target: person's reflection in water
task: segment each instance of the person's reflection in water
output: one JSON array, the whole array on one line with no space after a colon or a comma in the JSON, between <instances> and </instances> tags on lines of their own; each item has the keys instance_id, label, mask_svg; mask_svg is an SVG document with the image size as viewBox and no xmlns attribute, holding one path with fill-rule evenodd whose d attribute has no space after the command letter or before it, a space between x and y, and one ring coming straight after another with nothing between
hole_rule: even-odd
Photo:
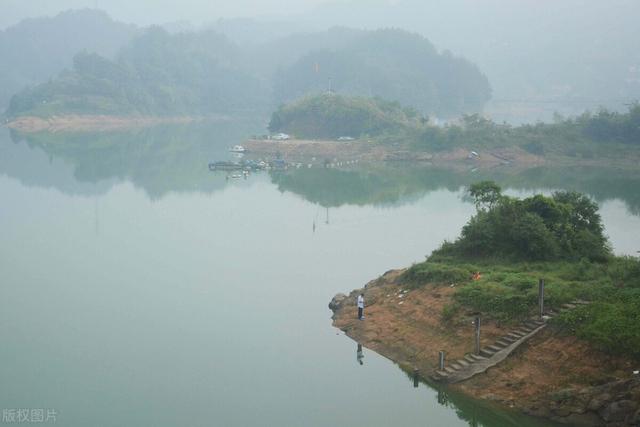
<instances>
[{"instance_id":1,"label":"person's reflection in water","mask_svg":"<svg viewBox=\"0 0 640 427\"><path fill-rule=\"evenodd\" d=\"M363 354L362 345L358 343L357 346L357 360L360 365L363 365L363 360L364 356Z\"/></svg>"},{"instance_id":2,"label":"person's reflection in water","mask_svg":"<svg viewBox=\"0 0 640 427\"><path fill-rule=\"evenodd\" d=\"M449 400L449 398L447 394L444 390L441 389L437 391L437 400L439 404L444 406L448 406Z\"/></svg>"}]
</instances>

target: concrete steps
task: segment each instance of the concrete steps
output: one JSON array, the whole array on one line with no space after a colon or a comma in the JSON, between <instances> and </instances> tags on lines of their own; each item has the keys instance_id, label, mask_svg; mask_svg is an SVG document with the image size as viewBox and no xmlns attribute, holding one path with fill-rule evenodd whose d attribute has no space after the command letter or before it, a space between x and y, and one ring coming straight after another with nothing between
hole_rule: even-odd
<instances>
[{"instance_id":1,"label":"concrete steps","mask_svg":"<svg viewBox=\"0 0 640 427\"><path fill-rule=\"evenodd\" d=\"M467 354L461 359L456 360L443 370L437 370L432 377L436 381L452 383L456 382L463 381L485 371L501 362L518 347L547 326L547 321L560 313L549 309L542 318L544 319L532 318L526 320L512 330L500 337L492 344L482 347L479 354ZM578 307L589 304L589 301L577 300L562 305L562 311L572 310Z\"/></svg>"},{"instance_id":2,"label":"concrete steps","mask_svg":"<svg viewBox=\"0 0 640 427\"><path fill-rule=\"evenodd\" d=\"M470 362L467 361L463 359L460 359L456 361L457 364L462 366L465 367L469 366Z\"/></svg>"}]
</instances>

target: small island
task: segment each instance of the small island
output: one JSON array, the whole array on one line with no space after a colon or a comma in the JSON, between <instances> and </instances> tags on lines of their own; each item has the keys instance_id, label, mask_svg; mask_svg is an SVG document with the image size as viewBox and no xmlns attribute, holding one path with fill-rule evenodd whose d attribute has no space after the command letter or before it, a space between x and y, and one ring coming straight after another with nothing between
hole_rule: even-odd
<instances>
[{"instance_id":1,"label":"small island","mask_svg":"<svg viewBox=\"0 0 640 427\"><path fill-rule=\"evenodd\" d=\"M252 138L245 143L253 152L273 154L278 153L296 158L311 157L322 157L330 159L355 159L367 161L412 161L448 164L464 163L476 167L488 168L504 165L514 165L525 168L539 165L572 166L577 165L614 167L635 170L640 159L640 104L632 104L626 114L602 110L594 114L587 112L576 118L560 118L554 123L515 126L495 123L479 114L463 115L459 119L443 121L401 104L377 98L358 97L327 92L310 95L281 106L272 115L268 129L274 133L285 133L293 137L285 141L261 137Z\"/></svg>"},{"instance_id":2,"label":"small island","mask_svg":"<svg viewBox=\"0 0 640 427\"><path fill-rule=\"evenodd\" d=\"M635 425L640 419L640 328L640 259L614 256L606 239L596 203L580 193L559 191L550 196L536 195L523 199L505 196L494 182L486 181L469 186L468 195L476 204L477 212L463 228L460 236L455 242L445 242L423 262L402 270L388 272L347 296L339 293L330 303L335 325L359 343L391 359L409 373L418 373L424 380L451 383L450 387L470 395L516 408L526 413L573 425ZM367 303L364 322L356 319L355 296L363 292ZM539 279L545 279L543 313L538 313ZM476 318L481 318L479 349L475 349ZM446 371L439 366L439 350L446 353Z\"/></svg>"}]
</instances>

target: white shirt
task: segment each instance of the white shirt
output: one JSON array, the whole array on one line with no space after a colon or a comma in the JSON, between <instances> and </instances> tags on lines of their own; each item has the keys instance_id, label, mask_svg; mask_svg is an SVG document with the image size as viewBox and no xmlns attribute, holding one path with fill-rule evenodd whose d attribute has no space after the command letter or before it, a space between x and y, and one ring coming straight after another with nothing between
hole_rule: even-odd
<instances>
[{"instance_id":1,"label":"white shirt","mask_svg":"<svg viewBox=\"0 0 640 427\"><path fill-rule=\"evenodd\" d=\"M362 295L359 295L357 299L357 307L360 308L364 308L364 299Z\"/></svg>"}]
</instances>

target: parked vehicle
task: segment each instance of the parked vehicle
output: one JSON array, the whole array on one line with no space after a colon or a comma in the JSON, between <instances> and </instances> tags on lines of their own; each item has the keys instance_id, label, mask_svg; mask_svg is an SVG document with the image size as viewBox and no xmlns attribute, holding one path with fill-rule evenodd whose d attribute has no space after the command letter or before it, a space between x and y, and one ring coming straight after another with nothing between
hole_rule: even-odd
<instances>
[{"instance_id":1,"label":"parked vehicle","mask_svg":"<svg viewBox=\"0 0 640 427\"><path fill-rule=\"evenodd\" d=\"M236 145L229 149L230 152L237 153L244 153L247 151L244 146L238 145Z\"/></svg>"},{"instance_id":2,"label":"parked vehicle","mask_svg":"<svg viewBox=\"0 0 640 427\"><path fill-rule=\"evenodd\" d=\"M279 133L277 134L272 136L271 139L276 140L288 140L291 138L290 135L283 133Z\"/></svg>"}]
</instances>

